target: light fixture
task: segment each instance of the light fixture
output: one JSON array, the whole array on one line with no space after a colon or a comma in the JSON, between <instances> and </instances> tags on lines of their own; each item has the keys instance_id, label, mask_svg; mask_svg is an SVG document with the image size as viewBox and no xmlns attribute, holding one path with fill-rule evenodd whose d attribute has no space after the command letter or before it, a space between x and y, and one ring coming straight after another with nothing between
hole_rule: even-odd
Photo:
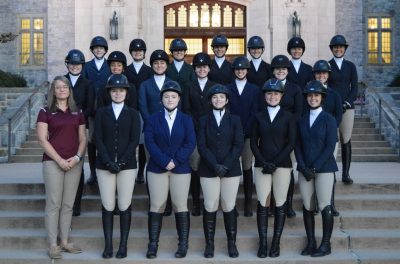
<instances>
[{"instance_id":1,"label":"light fixture","mask_svg":"<svg viewBox=\"0 0 400 264\"><path fill-rule=\"evenodd\" d=\"M109 27L110 33L110 39L113 40L117 40L118 38L118 19L116 11L114 11L113 16L110 20L110 29Z\"/></svg>"}]
</instances>

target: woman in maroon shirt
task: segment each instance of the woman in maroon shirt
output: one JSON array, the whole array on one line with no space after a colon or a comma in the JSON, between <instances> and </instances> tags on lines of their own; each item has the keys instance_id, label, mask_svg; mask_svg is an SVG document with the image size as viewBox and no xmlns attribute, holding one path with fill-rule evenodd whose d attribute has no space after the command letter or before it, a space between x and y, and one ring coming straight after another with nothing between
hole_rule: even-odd
<instances>
[{"instance_id":1,"label":"woman in maroon shirt","mask_svg":"<svg viewBox=\"0 0 400 264\"><path fill-rule=\"evenodd\" d=\"M39 142L44 151L43 158L43 175L46 193L45 224L48 236L49 247L48 254L51 259L55 259L62 258L61 251L71 253L79 253L82 251L79 247L68 242L68 238L71 224L72 214L72 209L78 185L83 164L82 157L85 152L86 143L85 126L85 118L81 110L78 109L73 99L72 89L67 78L63 76L57 76L53 81L48 93L48 106L40 110L37 121L37 133ZM57 237L60 237L60 245L57 244Z\"/></svg>"}]
</instances>

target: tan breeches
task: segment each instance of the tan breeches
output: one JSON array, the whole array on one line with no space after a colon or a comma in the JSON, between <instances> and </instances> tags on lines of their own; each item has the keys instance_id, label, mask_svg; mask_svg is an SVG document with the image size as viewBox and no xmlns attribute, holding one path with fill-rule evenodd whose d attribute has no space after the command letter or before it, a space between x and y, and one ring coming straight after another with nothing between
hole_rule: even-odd
<instances>
[{"instance_id":1,"label":"tan breeches","mask_svg":"<svg viewBox=\"0 0 400 264\"><path fill-rule=\"evenodd\" d=\"M342 120L339 127L340 136L340 140L341 144L345 144L349 142L350 141L353 129L355 112L354 109L348 109L343 115Z\"/></svg>"},{"instance_id":2,"label":"tan breeches","mask_svg":"<svg viewBox=\"0 0 400 264\"><path fill-rule=\"evenodd\" d=\"M299 172L299 185L300 191L305 209L311 211L309 210L314 210L315 206L315 195L317 196L318 204L318 208L321 210L328 205L330 205L332 193L332 189L334 181L334 172L328 173L317 173L315 179L309 180L311 181L306 181L306 180L301 172Z\"/></svg>"},{"instance_id":3,"label":"tan breeches","mask_svg":"<svg viewBox=\"0 0 400 264\"><path fill-rule=\"evenodd\" d=\"M221 198L221 205L223 212L228 212L232 211L235 207L236 201L239 185L240 179L240 175L235 177L222 177L224 178L216 177L211 178L201 177L200 179L204 200L204 207L207 212L214 212L218 210L220 196Z\"/></svg>"}]
</instances>

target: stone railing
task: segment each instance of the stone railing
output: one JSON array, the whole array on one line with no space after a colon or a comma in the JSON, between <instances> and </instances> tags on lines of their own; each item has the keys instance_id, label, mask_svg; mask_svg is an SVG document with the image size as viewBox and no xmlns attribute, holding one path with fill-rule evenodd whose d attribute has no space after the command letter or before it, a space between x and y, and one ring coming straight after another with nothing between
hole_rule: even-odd
<instances>
[{"instance_id":1,"label":"stone railing","mask_svg":"<svg viewBox=\"0 0 400 264\"><path fill-rule=\"evenodd\" d=\"M392 89L400 89L400 88L367 88L366 93L366 106L368 114L371 118L377 125L380 131L380 133L384 135L385 139L389 141L391 145L397 152L400 157L400 107L391 94Z\"/></svg>"},{"instance_id":2,"label":"stone railing","mask_svg":"<svg viewBox=\"0 0 400 264\"><path fill-rule=\"evenodd\" d=\"M0 116L0 162L8 162L11 155L15 154L15 149L25 142L30 130L36 128L36 118L38 112L43 105L45 100L44 95L47 91L49 83L45 82L39 87L32 89L28 92L25 92L19 95L12 103L8 105L5 111ZM8 93L6 89L4 93Z\"/></svg>"}]
</instances>

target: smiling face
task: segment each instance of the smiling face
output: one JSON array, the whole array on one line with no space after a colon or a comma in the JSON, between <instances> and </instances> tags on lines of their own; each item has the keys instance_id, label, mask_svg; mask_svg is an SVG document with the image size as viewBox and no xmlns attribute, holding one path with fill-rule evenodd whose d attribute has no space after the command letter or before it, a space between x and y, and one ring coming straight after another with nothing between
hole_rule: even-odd
<instances>
[{"instance_id":1,"label":"smiling face","mask_svg":"<svg viewBox=\"0 0 400 264\"><path fill-rule=\"evenodd\" d=\"M173 52L172 50L172 55L175 60L178 61L182 61L184 58L186 54L186 51L184 50L174 50Z\"/></svg>"},{"instance_id":2,"label":"smiling face","mask_svg":"<svg viewBox=\"0 0 400 264\"><path fill-rule=\"evenodd\" d=\"M329 72L315 72L314 75L315 79L319 81L323 84L325 85L327 83L329 76Z\"/></svg>"},{"instance_id":3,"label":"smiling face","mask_svg":"<svg viewBox=\"0 0 400 264\"><path fill-rule=\"evenodd\" d=\"M138 51L133 50L131 53L131 55L134 61L138 62L143 60L145 55L145 51L143 50L136 50Z\"/></svg>"},{"instance_id":4,"label":"smiling face","mask_svg":"<svg viewBox=\"0 0 400 264\"><path fill-rule=\"evenodd\" d=\"M210 67L207 65L204 65L200 66L196 66L195 68L195 72L198 78L201 79L202 79L208 76L208 74L210 71Z\"/></svg>"},{"instance_id":5,"label":"smiling face","mask_svg":"<svg viewBox=\"0 0 400 264\"><path fill-rule=\"evenodd\" d=\"M111 61L110 65L110 69L113 74L121 74L123 72L124 68L123 63L122 63L118 61Z\"/></svg>"},{"instance_id":6,"label":"smiling face","mask_svg":"<svg viewBox=\"0 0 400 264\"><path fill-rule=\"evenodd\" d=\"M252 58L256 59L260 58L263 52L263 48L249 48L249 52L252 57Z\"/></svg>"},{"instance_id":7,"label":"smiling face","mask_svg":"<svg viewBox=\"0 0 400 264\"><path fill-rule=\"evenodd\" d=\"M234 73L237 79L241 80L245 79L248 71L247 69L236 69L235 68Z\"/></svg>"},{"instance_id":8,"label":"smiling face","mask_svg":"<svg viewBox=\"0 0 400 264\"><path fill-rule=\"evenodd\" d=\"M167 63L163 60L155 60L152 65L152 68L155 73L155 74L160 75L164 74L167 69Z\"/></svg>"},{"instance_id":9,"label":"smiling face","mask_svg":"<svg viewBox=\"0 0 400 264\"><path fill-rule=\"evenodd\" d=\"M213 53L214 51L215 56L220 58L224 56L225 56L227 49L227 47L225 46L214 46L213 48L212 46Z\"/></svg>"},{"instance_id":10,"label":"smiling face","mask_svg":"<svg viewBox=\"0 0 400 264\"><path fill-rule=\"evenodd\" d=\"M213 95L212 95L211 99L211 103L214 109L224 109L225 105L229 102L228 101L226 94L222 93L218 93Z\"/></svg>"},{"instance_id":11,"label":"smiling face","mask_svg":"<svg viewBox=\"0 0 400 264\"><path fill-rule=\"evenodd\" d=\"M273 106L277 106L280 102L283 96L283 93L274 91L268 91L270 92L265 92L265 101L266 101L268 105Z\"/></svg>"},{"instance_id":12,"label":"smiling face","mask_svg":"<svg viewBox=\"0 0 400 264\"><path fill-rule=\"evenodd\" d=\"M106 51L104 47L100 46L95 46L94 48L93 46L92 52L96 58L100 59L103 58L106 53Z\"/></svg>"},{"instance_id":13,"label":"smiling face","mask_svg":"<svg viewBox=\"0 0 400 264\"><path fill-rule=\"evenodd\" d=\"M78 75L82 72L83 66L82 64L73 64L69 63L68 65L67 63L67 68L70 74L71 73L73 75Z\"/></svg>"},{"instance_id":14,"label":"smiling face","mask_svg":"<svg viewBox=\"0 0 400 264\"><path fill-rule=\"evenodd\" d=\"M283 80L285 80L288 74L288 68L274 68L273 70L273 74L275 78L282 81Z\"/></svg>"},{"instance_id":15,"label":"smiling face","mask_svg":"<svg viewBox=\"0 0 400 264\"><path fill-rule=\"evenodd\" d=\"M124 88L111 88L110 93L111 98L114 103L120 103L124 102L127 94L127 90Z\"/></svg>"},{"instance_id":16,"label":"smiling face","mask_svg":"<svg viewBox=\"0 0 400 264\"><path fill-rule=\"evenodd\" d=\"M317 107L321 106L322 99L322 95L318 93L311 93L307 94L307 102L311 108L319 108Z\"/></svg>"},{"instance_id":17,"label":"smiling face","mask_svg":"<svg viewBox=\"0 0 400 264\"><path fill-rule=\"evenodd\" d=\"M70 94L70 90L69 85L60 80L58 80L55 82L55 86L54 95L57 100L67 100Z\"/></svg>"},{"instance_id":18,"label":"smiling face","mask_svg":"<svg viewBox=\"0 0 400 264\"><path fill-rule=\"evenodd\" d=\"M331 50L333 54L336 58L340 58L343 57L346 51L346 47L341 45L339 46L333 46Z\"/></svg>"},{"instance_id":19,"label":"smiling face","mask_svg":"<svg viewBox=\"0 0 400 264\"><path fill-rule=\"evenodd\" d=\"M180 97L178 93L173 91L167 91L163 93L162 97L162 101L163 105L166 109L171 111L175 109L178 105L180 100Z\"/></svg>"},{"instance_id":20,"label":"smiling face","mask_svg":"<svg viewBox=\"0 0 400 264\"><path fill-rule=\"evenodd\" d=\"M303 52L303 48L299 47L294 47L290 49L290 53L293 59L300 59L302 57L304 50Z\"/></svg>"}]
</instances>

